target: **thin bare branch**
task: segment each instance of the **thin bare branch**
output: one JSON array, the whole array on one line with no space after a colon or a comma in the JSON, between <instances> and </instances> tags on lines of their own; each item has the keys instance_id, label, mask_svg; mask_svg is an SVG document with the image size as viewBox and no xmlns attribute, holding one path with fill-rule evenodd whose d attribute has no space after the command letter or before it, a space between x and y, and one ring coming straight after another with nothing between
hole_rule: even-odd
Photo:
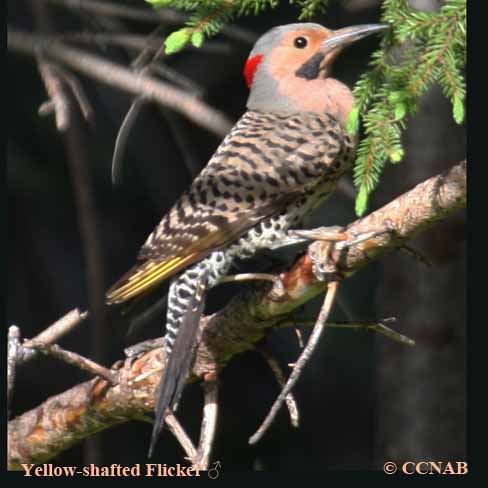
<instances>
[{"instance_id":1,"label":"thin bare branch","mask_svg":"<svg viewBox=\"0 0 488 488\"><path fill-rule=\"evenodd\" d=\"M8 328L7 360L7 410L9 413L13 395L15 383L18 352L20 345L20 330L17 326L13 325Z\"/></svg>"},{"instance_id":2,"label":"thin bare branch","mask_svg":"<svg viewBox=\"0 0 488 488\"><path fill-rule=\"evenodd\" d=\"M399 333L386 325L387 324L397 323L397 318L391 317L376 321L361 321L339 322L327 322L325 327L334 328L364 330L369 330L380 334L396 342L411 346L415 346L415 341L407 336ZM313 326L316 321L311 319L301 319L298 324L308 327ZM295 326L296 322L295 320L285 320L278 325L278 327L286 327Z\"/></svg>"},{"instance_id":3,"label":"thin bare branch","mask_svg":"<svg viewBox=\"0 0 488 488\"><path fill-rule=\"evenodd\" d=\"M145 8L132 7L108 2L102 2L98 0L44 0L72 10L77 10L95 14L99 16L110 16L130 20L152 23L183 24L188 19L188 15L171 9L153 9L148 6ZM229 37L246 44L253 45L257 39L257 35L251 31L235 25L227 25L222 28L222 33Z\"/></svg>"},{"instance_id":4,"label":"thin bare branch","mask_svg":"<svg viewBox=\"0 0 488 488\"><path fill-rule=\"evenodd\" d=\"M281 387L285 387L286 379L284 374L277 360L273 356L269 350L265 347L258 347L259 352L261 353L268 364L274 375L278 383ZM293 395L290 391L286 396L285 400L288 409L290 420L291 425L296 428L299 426L299 413L297 405ZM303 348L303 342L301 347Z\"/></svg>"},{"instance_id":5,"label":"thin bare branch","mask_svg":"<svg viewBox=\"0 0 488 488\"><path fill-rule=\"evenodd\" d=\"M137 96L132 102L129 109L122 122L118 131L114 147L112 159L112 165L111 174L112 184L117 185L122 181L123 168L126 145L131 131L141 111L148 102L143 96Z\"/></svg>"},{"instance_id":6,"label":"thin bare branch","mask_svg":"<svg viewBox=\"0 0 488 488\"><path fill-rule=\"evenodd\" d=\"M154 63L150 65L150 70L154 73L159 75L163 78L167 80L172 82L188 92L200 99L203 95L205 90L202 85L198 84L193 80L186 76L180 73L174 69L166 65L162 64L156 64Z\"/></svg>"},{"instance_id":7,"label":"thin bare branch","mask_svg":"<svg viewBox=\"0 0 488 488\"><path fill-rule=\"evenodd\" d=\"M52 68L58 76L60 80L64 81L69 87L71 91L77 102L84 119L88 121L93 118L94 112L90 102L84 91L82 86L78 79L66 70L57 65L52 64Z\"/></svg>"},{"instance_id":8,"label":"thin bare branch","mask_svg":"<svg viewBox=\"0 0 488 488\"><path fill-rule=\"evenodd\" d=\"M193 467L199 470L207 470L214 440L217 422L218 412L218 383L213 374L212 378L204 381L202 385L204 393L204 403L199 444L196 455L191 459Z\"/></svg>"},{"instance_id":9,"label":"thin bare branch","mask_svg":"<svg viewBox=\"0 0 488 488\"><path fill-rule=\"evenodd\" d=\"M117 382L117 374L114 372L98 364L91 360L71 351L68 351L55 344L52 345L30 340L29 343L29 348L37 350L44 354L55 358L89 373L105 379L114 386Z\"/></svg>"},{"instance_id":10,"label":"thin bare branch","mask_svg":"<svg viewBox=\"0 0 488 488\"><path fill-rule=\"evenodd\" d=\"M43 56L38 56L38 65L39 71L47 92L50 98L50 106L53 110L55 114L56 126L59 131L63 132L67 130L70 124L71 110L71 102L59 77L54 70L53 64L46 61ZM39 113L42 115L50 113L40 108ZM41 107L45 107L44 103Z\"/></svg>"},{"instance_id":11,"label":"thin bare branch","mask_svg":"<svg viewBox=\"0 0 488 488\"><path fill-rule=\"evenodd\" d=\"M88 317L88 312L82 312L77 308L72 310L49 326L33 338L25 341L22 345L24 348L28 349L33 342L48 344L52 344L59 341L64 336L74 329ZM22 363L31 359L36 355L34 354L25 354L18 358L18 362Z\"/></svg>"},{"instance_id":12,"label":"thin bare branch","mask_svg":"<svg viewBox=\"0 0 488 488\"><path fill-rule=\"evenodd\" d=\"M268 414L256 432L249 438L249 444L256 444L270 427L286 398L298 380L305 366L308 362L318 344L325 327L326 322L329 316L334 303L338 285L336 281L328 282L326 295L321 309L312 333L306 345L294 366L292 371L285 385L272 406Z\"/></svg>"},{"instance_id":13,"label":"thin bare branch","mask_svg":"<svg viewBox=\"0 0 488 488\"><path fill-rule=\"evenodd\" d=\"M151 56L153 61L159 57L159 55L164 53L163 43L159 42L159 44L155 49L151 49L151 44L159 37L164 35L165 30L164 26L160 24L146 36L140 47L138 48L139 52L136 58L131 61L130 66L133 71L138 72L140 71L151 62Z\"/></svg>"},{"instance_id":14,"label":"thin bare branch","mask_svg":"<svg viewBox=\"0 0 488 488\"><path fill-rule=\"evenodd\" d=\"M149 5L145 8L134 7L125 5L120 5L115 2L109 2L97 0L43 0L50 3L58 5L71 10L77 10L86 12L100 16L111 16L131 20L145 22L166 22L172 24L183 22L186 20L186 16L176 11L168 9L152 9Z\"/></svg>"},{"instance_id":15,"label":"thin bare branch","mask_svg":"<svg viewBox=\"0 0 488 488\"><path fill-rule=\"evenodd\" d=\"M193 460L197 455L197 451L191 440L184 429L179 422L175 416L171 413L167 413L165 419L165 423L169 429L178 441L181 446L184 450L188 460Z\"/></svg>"},{"instance_id":16,"label":"thin bare branch","mask_svg":"<svg viewBox=\"0 0 488 488\"><path fill-rule=\"evenodd\" d=\"M225 115L196 98L183 91L150 76L141 76L122 66L87 52L58 43L48 41L42 36L27 33L16 30L8 29L8 48L29 55L37 55L42 52L57 61L101 82L136 95L142 95L149 100L159 103L181 113L196 123L210 131L222 136L228 133L232 125Z\"/></svg>"},{"instance_id":17,"label":"thin bare branch","mask_svg":"<svg viewBox=\"0 0 488 488\"><path fill-rule=\"evenodd\" d=\"M165 425L171 432L177 440L185 452L186 456L186 459L191 461L197 455L197 451L191 440L184 429L175 416L171 413L167 413L165 419ZM152 425L154 422L153 418L143 415L142 415L135 418L137 420L143 421Z\"/></svg>"},{"instance_id":18,"label":"thin bare branch","mask_svg":"<svg viewBox=\"0 0 488 488\"><path fill-rule=\"evenodd\" d=\"M10 421L8 429L8 469L19 469L21 463L43 463L96 432L130 420L153 409L155 392L158 386L164 358L162 348L149 351L138 358L125 360L125 366L119 370L119 384L111 388L106 380L91 380L47 400L37 407ZM252 349L264 336L267 329L279 326L285 315L324 291L326 283L319 281L313 271L313 260L307 251L280 277L285 289L285 295L277 298L269 284L257 283L254 288L237 296L224 308L215 314L201 318L202 339L196 350L190 382L222 370L233 356ZM384 226L385 232L368 240L325 256L333 259L344 278L383 255L399 248L410 238L465 206L466 200L466 161L444 172L427 180L380 209L350 224L345 230L352 236L375 231ZM325 251L328 243L321 242L319 246ZM133 379L142 375L142 380L134 383ZM321 254L316 252L313 258L320 259Z\"/></svg>"},{"instance_id":19,"label":"thin bare branch","mask_svg":"<svg viewBox=\"0 0 488 488\"><path fill-rule=\"evenodd\" d=\"M98 44L103 46L114 45L133 50L145 50L149 53L155 52L161 48L164 40L163 37L147 36L132 34L102 33L82 32L70 32L66 33L52 34L46 37L46 41L57 42L70 42L84 44ZM208 54L229 55L232 51L231 46L227 43L219 41L208 41L199 48L191 46L185 47L186 50L203 52Z\"/></svg>"}]
</instances>

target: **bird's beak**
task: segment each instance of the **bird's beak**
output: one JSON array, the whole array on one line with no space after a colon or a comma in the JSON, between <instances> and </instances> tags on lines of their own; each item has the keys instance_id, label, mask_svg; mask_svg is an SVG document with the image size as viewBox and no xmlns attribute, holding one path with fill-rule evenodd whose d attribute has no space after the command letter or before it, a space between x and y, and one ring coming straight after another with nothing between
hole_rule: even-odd
<instances>
[{"instance_id":1,"label":"bird's beak","mask_svg":"<svg viewBox=\"0 0 488 488\"><path fill-rule=\"evenodd\" d=\"M389 25L377 24L362 25L344 28L336 31L332 31L331 35L319 45L318 51L295 72L296 76L304 78L308 80L316 79L320 76L324 78L328 76L329 69L333 60L344 48L352 43L372 34L389 28Z\"/></svg>"},{"instance_id":2,"label":"bird's beak","mask_svg":"<svg viewBox=\"0 0 488 488\"><path fill-rule=\"evenodd\" d=\"M364 24L366 25L361 25L343 28L333 32L333 34L320 44L320 51L325 52L330 52L337 49L339 50L357 41L375 33L388 29L391 26L383 24Z\"/></svg>"}]
</instances>

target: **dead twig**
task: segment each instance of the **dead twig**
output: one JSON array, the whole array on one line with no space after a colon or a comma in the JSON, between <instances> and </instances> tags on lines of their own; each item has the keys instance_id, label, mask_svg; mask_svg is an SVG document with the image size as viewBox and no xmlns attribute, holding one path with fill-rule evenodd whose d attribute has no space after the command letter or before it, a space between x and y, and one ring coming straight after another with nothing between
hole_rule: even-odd
<instances>
[{"instance_id":1,"label":"dead twig","mask_svg":"<svg viewBox=\"0 0 488 488\"><path fill-rule=\"evenodd\" d=\"M199 455L193 443L180 423L172 413L168 412L165 418L165 424L170 431L174 436L184 451L186 456L184 458L191 462L194 468L201 469L208 469L206 468L198 468L195 462L199 457ZM136 417L136 419L150 424L154 423L153 419L143 415Z\"/></svg>"},{"instance_id":2,"label":"dead twig","mask_svg":"<svg viewBox=\"0 0 488 488\"><path fill-rule=\"evenodd\" d=\"M116 4L115 2L104 2L97 0L43 0L73 10L77 10L87 12L101 16L109 16L124 19L151 23L184 24L188 18L188 15L171 9L154 9L148 6L145 8L140 8ZM228 25L223 27L222 32L224 35L246 44L253 45L257 39L257 35L251 31L235 25Z\"/></svg>"},{"instance_id":3,"label":"dead twig","mask_svg":"<svg viewBox=\"0 0 488 488\"><path fill-rule=\"evenodd\" d=\"M132 50L144 50L147 52L153 53L159 50L163 44L164 38L151 35L147 36L132 34L102 33L82 32L71 32L67 33L59 33L46 36L46 41L59 42L69 42L83 44L98 44L104 46L113 45ZM191 51L197 51L209 54L228 55L233 51L228 43L219 41L207 41L200 48L196 48L191 45L184 48Z\"/></svg>"},{"instance_id":4,"label":"dead twig","mask_svg":"<svg viewBox=\"0 0 488 488\"><path fill-rule=\"evenodd\" d=\"M9 415L15 385L17 361L19 348L21 347L20 342L20 330L17 326L13 325L8 328L7 360L7 410Z\"/></svg>"},{"instance_id":5,"label":"dead twig","mask_svg":"<svg viewBox=\"0 0 488 488\"><path fill-rule=\"evenodd\" d=\"M176 85L190 93L196 97L200 99L203 95L205 90L202 86L191 79L172 68L166 65L160 64L156 64L153 60L153 62L150 66L150 71L161 76L163 78L174 83Z\"/></svg>"},{"instance_id":6,"label":"dead twig","mask_svg":"<svg viewBox=\"0 0 488 488\"><path fill-rule=\"evenodd\" d=\"M204 393L204 401L203 414L201 426L199 445L195 456L191 459L193 467L199 470L207 470L214 439L215 435L218 413L218 383L213 374L213 377L203 382L202 386Z\"/></svg>"},{"instance_id":7,"label":"dead twig","mask_svg":"<svg viewBox=\"0 0 488 488\"><path fill-rule=\"evenodd\" d=\"M249 444L254 444L258 442L271 425L286 398L298 380L305 366L308 362L319 342L321 336L325 328L325 325L335 300L338 285L337 281L328 282L326 295L321 309L312 333L307 343L300 356L295 364L286 384L272 406L268 414L256 432L249 439Z\"/></svg>"},{"instance_id":8,"label":"dead twig","mask_svg":"<svg viewBox=\"0 0 488 488\"><path fill-rule=\"evenodd\" d=\"M47 344L37 341L30 340L28 344L29 348L36 350L46 355L53 357L94 375L103 378L113 385L117 384L117 373L106 368L98 364L91 360L71 351L68 351L55 344Z\"/></svg>"},{"instance_id":9,"label":"dead twig","mask_svg":"<svg viewBox=\"0 0 488 488\"><path fill-rule=\"evenodd\" d=\"M277 360L273 356L269 350L265 347L258 347L258 351L262 354L268 365L272 371L278 383L281 387L285 387L286 383L286 379L284 374ZM296 402L292 393L291 392L286 395L285 401L288 409L290 420L291 425L296 428L299 426L299 413L298 408ZM303 342L301 346L303 349Z\"/></svg>"},{"instance_id":10,"label":"dead twig","mask_svg":"<svg viewBox=\"0 0 488 488\"><path fill-rule=\"evenodd\" d=\"M66 93L64 85L54 69L54 65L46 61L43 56L38 56L38 66L40 74L45 86L50 99L48 103L44 103L39 107L39 115L46 115L52 112L55 113L56 126L59 131L63 132L67 130L70 124L71 112L71 103L70 99Z\"/></svg>"},{"instance_id":11,"label":"dead twig","mask_svg":"<svg viewBox=\"0 0 488 488\"><path fill-rule=\"evenodd\" d=\"M106 380L96 379L80 384L65 392L46 400L42 404L10 421L8 427L8 469L20 469L21 463L43 463L96 432L133 419L153 409L154 399L164 361L162 348L158 348L125 362L125 366L118 371L119 383L111 388ZM285 291L284 295L277 298L270 284L257 283L254 288L234 297L227 306L215 314L203 317L201 321L202 338L195 352L191 381L222 370L233 356L252 349L264 336L267 329L280 326L285 316L322 292L326 284L318 279L313 271L314 263L310 254L311 244L307 253L299 257L288 270L280 275ZM466 162L462 161L443 173L430 178L371 214L350 224L345 230L352 236L364 235L384 227L385 231L367 240L331 253L327 242L320 242L313 259L332 259L344 278L388 252L396 250L412 237L465 206L466 200ZM137 377L143 378L137 382L132 381Z\"/></svg>"},{"instance_id":12,"label":"dead twig","mask_svg":"<svg viewBox=\"0 0 488 488\"><path fill-rule=\"evenodd\" d=\"M184 429L176 418L173 413L167 413L165 418L165 422L169 429L177 440L185 452L186 458L190 460L194 459L197 455L197 451L191 440Z\"/></svg>"},{"instance_id":13,"label":"dead twig","mask_svg":"<svg viewBox=\"0 0 488 488\"><path fill-rule=\"evenodd\" d=\"M415 341L407 336L399 333L386 325L387 324L397 323L397 318L391 317L376 321L362 321L340 322L327 322L326 327L332 328L369 330L380 334L396 342L406 345L413 346L415 345ZM300 325L307 326L312 326L315 324L315 320L309 319L299 320ZM292 320L286 320L279 324L279 327L287 327L295 325L296 321Z\"/></svg>"},{"instance_id":14,"label":"dead twig","mask_svg":"<svg viewBox=\"0 0 488 488\"><path fill-rule=\"evenodd\" d=\"M148 99L181 113L199 125L216 134L222 136L228 133L232 125L225 115L192 95L150 76L141 76L122 66L87 52L55 42L49 42L43 36L27 33L12 29L8 29L8 48L18 52L35 56L42 52L49 56L49 58L70 67L75 70L108 85L124 90L135 95L141 95Z\"/></svg>"},{"instance_id":15,"label":"dead twig","mask_svg":"<svg viewBox=\"0 0 488 488\"><path fill-rule=\"evenodd\" d=\"M91 121L94 115L94 111L87 96L86 95L82 86L78 79L70 73L56 64L51 64L52 69L59 79L67 85L70 89L71 94L73 95L80 109L81 114L86 121Z\"/></svg>"},{"instance_id":16,"label":"dead twig","mask_svg":"<svg viewBox=\"0 0 488 488\"><path fill-rule=\"evenodd\" d=\"M22 350L18 353L17 360L18 364L21 364L32 359L37 353L28 347L30 343L35 342L46 344L52 344L59 341L64 336L74 329L83 322L85 321L88 316L88 312L82 312L77 308L72 310L49 326L33 338L25 341L22 345Z\"/></svg>"},{"instance_id":17,"label":"dead twig","mask_svg":"<svg viewBox=\"0 0 488 488\"><path fill-rule=\"evenodd\" d=\"M137 96L132 102L130 107L121 124L116 137L112 159L112 167L111 174L112 184L116 185L119 184L122 180L124 157L126 147L129 135L141 111L148 102L144 96Z\"/></svg>"}]
</instances>

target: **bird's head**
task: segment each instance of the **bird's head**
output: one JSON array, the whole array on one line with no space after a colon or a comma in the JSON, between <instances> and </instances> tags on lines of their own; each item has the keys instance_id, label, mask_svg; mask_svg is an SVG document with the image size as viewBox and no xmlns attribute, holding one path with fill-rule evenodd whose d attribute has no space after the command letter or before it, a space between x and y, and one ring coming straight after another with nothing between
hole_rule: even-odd
<instances>
[{"instance_id":1,"label":"bird's head","mask_svg":"<svg viewBox=\"0 0 488 488\"><path fill-rule=\"evenodd\" d=\"M273 28L262 36L256 43L245 64L244 76L250 91L247 107L252 110L256 110L288 113L304 111L327 112L337 115L340 120L344 120L352 106L353 100L350 90L342 83L329 77L330 69L335 58L345 47L358 40L387 28L387 26L378 24L360 25L332 31L316 23L297 23Z\"/></svg>"}]
</instances>

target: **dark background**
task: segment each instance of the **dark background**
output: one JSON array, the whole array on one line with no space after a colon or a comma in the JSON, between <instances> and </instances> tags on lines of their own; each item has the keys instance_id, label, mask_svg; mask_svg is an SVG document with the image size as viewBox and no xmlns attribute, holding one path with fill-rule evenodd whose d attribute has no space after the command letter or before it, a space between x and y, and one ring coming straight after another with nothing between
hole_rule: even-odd
<instances>
[{"instance_id":1,"label":"dark background","mask_svg":"<svg viewBox=\"0 0 488 488\"><path fill-rule=\"evenodd\" d=\"M344 282L333 319L365 320L397 316L397 329L418 342L414 349L364 331L329 330L295 390L303 422L297 431L290 427L284 411L259 445L248 447L247 439L259 425L279 390L262 356L252 351L234 358L221 376L220 414L213 460L221 459L223 470L316 471L335 469L377 469L390 460L465 460L465 214L458 213L410 243L434 264L430 268L404 253L396 253L372 264ZM156 105L144 109L127 143L123 181L115 188L110 179L112 153L117 132L131 102L131 97L79 75L96 115L90 125L80 121L66 137L56 131L53 117L40 118L36 110L47 97L33 59L9 52L7 81L9 129L8 136L8 325L17 324L26 338L34 335L74 307L93 309L98 320L88 321L61 341L63 346L108 365L121 358L124 346L162 334L164 317L127 336L127 318L114 309L100 311L102 292L133 264L139 246L195 175L190 166L203 167L217 146L220 139L176 114L163 113ZM388 167L372 200L371 211L465 157L465 129L452 122L451 107L436 88L427 94L404 136L406 156L402 164ZM245 109L247 91L240 72L251 45L221 35L216 39L228 46L220 55L187 50L164 61L205 88L204 99L235 121ZM145 462L151 427L133 423L113 428L57 457L56 464ZM83 372L43 357L19 369L12 412L15 416L86 378ZM313 20L332 28L379 21L378 2L349 2L329 8L326 15ZM345 52L336 62L334 76L352 86L367 65L369 55L377 45L376 39L367 39ZM312 217L310 225L344 224L354 219L354 200L345 192L339 192ZM104 31L108 26L95 16L73 14L48 4L54 31ZM242 19L237 24L258 35L277 25L296 21L298 10L285 6L255 18ZM184 394L178 416L195 440L199 429L201 397L198 385L191 385ZM293 329L271 333L269 344L284 369L300 352ZM29 1L8 1L10 26L30 31L39 29ZM87 231L77 209L76 188L81 179L95 218L94 231ZM181 462L183 453L168 433L158 445L156 460L170 464ZM127 66L137 53L113 47L101 49L83 47ZM239 287L227 285L212 290L207 310L217 310ZM127 32L145 34L157 25L120 21ZM275 263L267 256L243 264L243 269L263 270ZM321 300L308 305L298 316L313 317ZM437 2L416 2L425 8ZM145 6L142 0L123 3ZM167 26L167 34L179 26Z\"/></svg>"}]
</instances>

